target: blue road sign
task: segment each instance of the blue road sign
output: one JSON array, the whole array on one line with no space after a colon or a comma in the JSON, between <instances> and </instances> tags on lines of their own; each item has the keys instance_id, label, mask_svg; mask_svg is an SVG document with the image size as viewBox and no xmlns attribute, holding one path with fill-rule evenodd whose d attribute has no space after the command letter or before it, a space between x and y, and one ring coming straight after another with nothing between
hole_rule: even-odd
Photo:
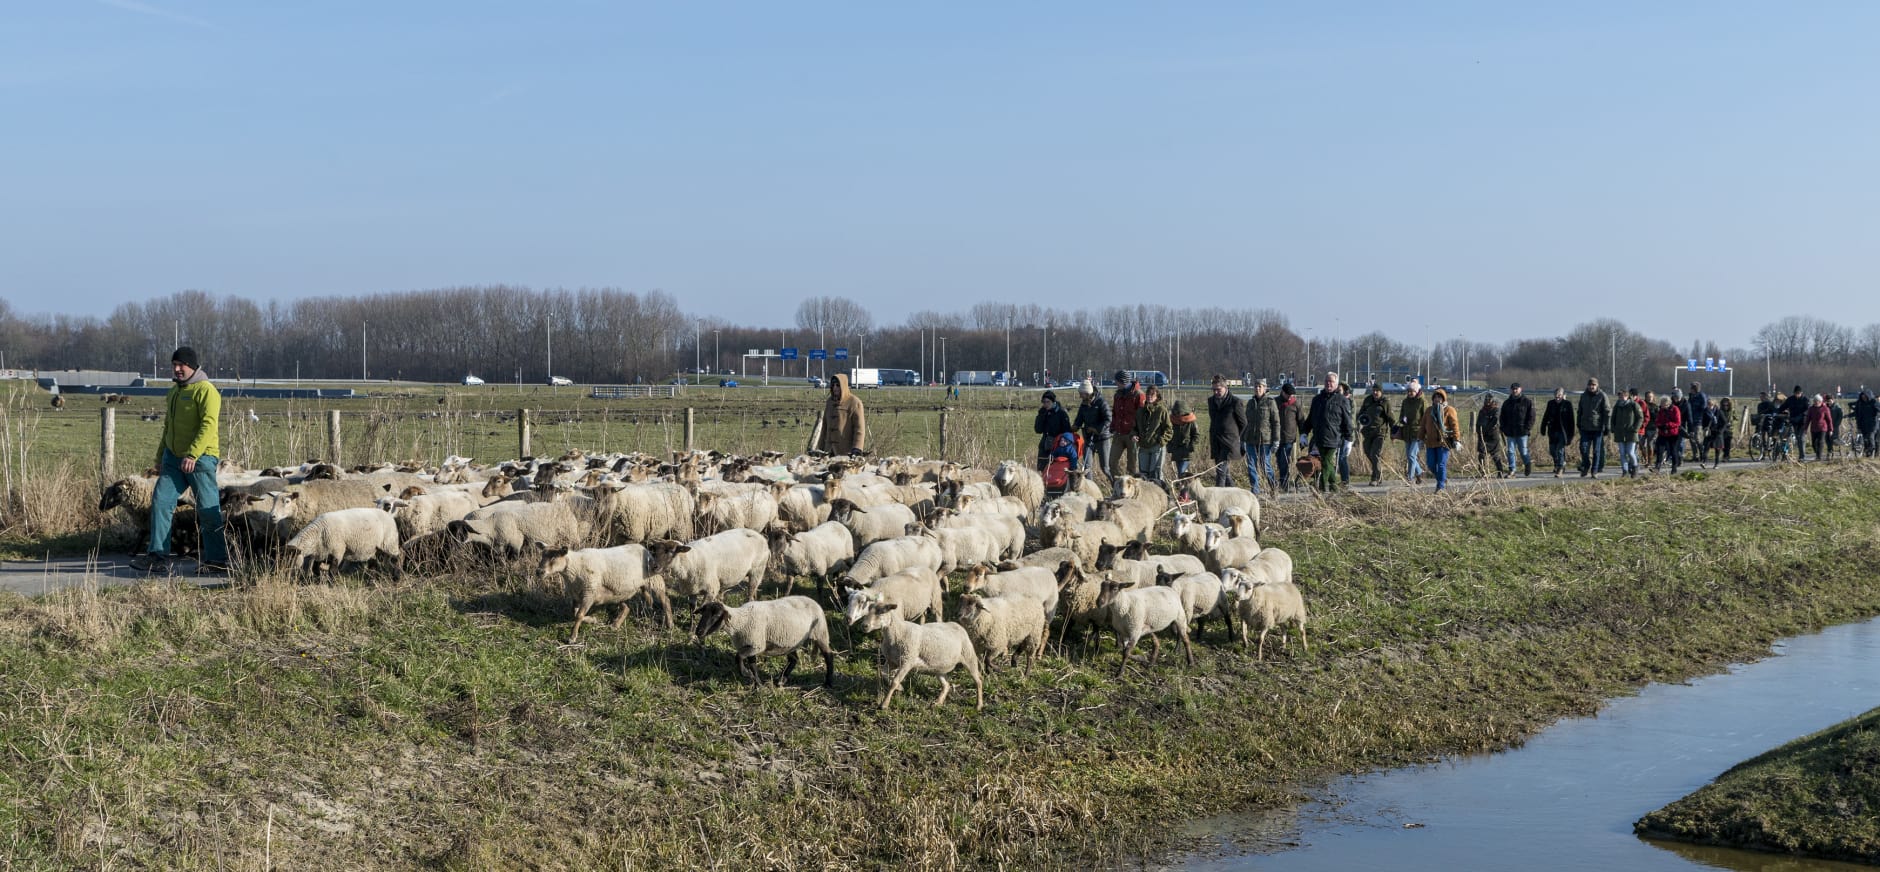
<instances>
[{"instance_id":1,"label":"blue road sign","mask_svg":"<svg viewBox=\"0 0 1880 872\"><path fill-rule=\"evenodd\" d=\"M849 356L847 348L837 347L839 348L834 349L834 359L839 360L846 360Z\"/></svg>"},{"instance_id":2,"label":"blue road sign","mask_svg":"<svg viewBox=\"0 0 1880 872\"><path fill-rule=\"evenodd\" d=\"M798 349L794 347L787 347L779 350L779 355L781 359L788 360L793 360L798 358Z\"/></svg>"},{"instance_id":3,"label":"blue road sign","mask_svg":"<svg viewBox=\"0 0 1880 872\"><path fill-rule=\"evenodd\" d=\"M825 349L817 348L809 350L809 359L814 360L823 360L827 358L827 353Z\"/></svg>"}]
</instances>

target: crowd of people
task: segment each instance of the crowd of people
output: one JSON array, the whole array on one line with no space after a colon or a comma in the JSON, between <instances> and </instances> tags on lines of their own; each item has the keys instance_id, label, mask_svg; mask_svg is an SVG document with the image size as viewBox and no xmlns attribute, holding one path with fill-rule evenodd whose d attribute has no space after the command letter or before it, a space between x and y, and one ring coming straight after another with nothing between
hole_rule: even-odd
<instances>
[{"instance_id":1,"label":"crowd of people","mask_svg":"<svg viewBox=\"0 0 1880 872\"><path fill-rule=\"evenodd\" d=\"M1311 487L1327 493L1351 485L1354 446L1362 455L1358 472L1374 486L1384 483L1388 441L1401 443L1402 468L1390 477L1418 486L1429 480L1438 492L1447 488L1454 455L1472 439L1474 463L1482 476L1533 476L1532 437L1543 436L1554 477L1607 475L1609 449L1620 476L1635 477L1648 472L1679 472L1689 457L1701 468L1736 459L1738 435L1752 435L1781 449L1778 456L1798 461L1832 459L1845 418L1852 418L1855 454L1875 456L1880 404L1867 389L1844 407L1835 395L1763 391L1752 415L1741 419L1731 397L1711 398L1697 381L1664 394L1635 388L1609 393L1592 377L1577 398L1558 387L1539 412L1520 384L1482 394L1466 432L1453 397L1442 387L1427 390L1414 378L1395 402L1374 382L1358 402L1337 373L1326 373L1317 391L1304 399L1289 381L1273 392L1265 379L1254 381L1250 398L1236 397L1220 375L1213 378L1206 404L1208 466L1195 470L1202 443L1198 414L1179 399L1165 406L1161 390L1118 371L1108 400L1088 378L1077 385L1078 406L1066 411L1053 390L1044 392L1034 429L1040 435L1038 465L1043 472L1059 457L1069 469L1108 477L1126 474L1180 486L1208 477L1215 486L1237 486L1236 475L1244 466L1244 484L1255 492L1277 493Z\"/></svg>"}]
</instances>

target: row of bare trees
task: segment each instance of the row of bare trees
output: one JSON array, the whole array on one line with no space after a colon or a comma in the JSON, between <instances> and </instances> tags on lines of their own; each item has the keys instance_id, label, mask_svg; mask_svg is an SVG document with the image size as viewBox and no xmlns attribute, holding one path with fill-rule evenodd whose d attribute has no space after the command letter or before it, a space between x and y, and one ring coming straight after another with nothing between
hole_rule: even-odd
<instances>
[{"instance_id":1,"label":"row of bare trees","mask_svg":"<svg viewBox=\"0 0 1880 872\"><path fill-rule=\"evenodd\" d=\"M670 294L606 289L569 291L493 286L263 303L193 291L119 306L107 317L20 313L0 299L0 353L11 368L159 370L176 343L196 345L217 378L353 378L451 381L471 372L490 380L539 382L547 375L551 348L555 373L586 382L653 381L696 366L713 371L752 372L760 362L742 358L747 349L800 348L797 361L770 360L772 375L814 375L859 365L912 369L937 382L954 370L1011 370L1027 383L1048 375L1058 381L1123 369L1160 369L1191 382L1215 373L1276 379L1337 370L1356 380L1398 381L1415 372L1442 382L1576 387L1589 375L1623 385L1663 386L1685 358L1726 358L1738 370L1737 389L1752 389L1768 380L1822 390L1858 387L1880 364L1880 324L1857 328L1797 315L1762 326L1751 349L1727 349L1701 339L1684 348L1607 318L1578 324L1562 335L1491 342L1429 335L1411 343L1378 331L1350 338L1299 332L1274 308L1182 308L1151 304L1072 309L985 301L957 311L922 310L895 326L878 326L866 305L844 297L805 298L789 327L736 324L733 319L684 313ZM849 360L809 361L808 348L848 348Z\"/></svg>"}]
</instances>

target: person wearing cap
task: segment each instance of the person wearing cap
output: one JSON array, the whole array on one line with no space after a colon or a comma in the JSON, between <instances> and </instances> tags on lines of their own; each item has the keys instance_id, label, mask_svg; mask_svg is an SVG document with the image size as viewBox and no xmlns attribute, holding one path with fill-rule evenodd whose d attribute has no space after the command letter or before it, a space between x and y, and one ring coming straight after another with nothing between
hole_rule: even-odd
<instances>
[{"instance_id":1,"label":"person wearing cap","mask_svg":"<svg viewBox=\"0 0 1880 872\"><path fill-rule=\"evenodd\" d=\"M1112 475L1109 456L1111 415L1109 407L1090 379L1083 379L1078 387L1080 402L1071 426L1084 438L1084 452L1080 462L1080 470L1087 474L1093 464L1108 478Z\"/></svg>"},{"instance_id":2,"label":"person wearing cap","mask_svg":"<svg viewBox=\"0 0 1880 872\"><path fill-rule=\"evenodd\" d=\"M1124 474L1139 460L1136 433L1138 413L1145 401L1145 395L1138 380L1131 378L1124 370L1118 370L1112 378L1117 387L1111 401L1111 469L1114 474Z\"/></svg>"},{"instance_id":3,"label":"person wearing cap","mask_svg":"<svg viewBox=\"0 0 1880 872\"><path fill-rule=\"evenodd\" d=\"M1363 440L1362 449L1370 469L1370 485L1375 486L1380 484L1382 475L1381 456L1385 440L1397 427L1398 422L1379 384L1373 380L1370 384L1357 416L1357 423Z\"/></svg>"},{"instance_id":4,"label":"person wearing cap","mask_svg":"<svg viewBox=\"0 0 1880 872\"><path fill-rule=\"evenodd\" d=\"M1424 395L1420 380L1412 377L1407 383L1407 393L1400 405L1399 414L1400 427L1399 434L1405 443L1405 479L1412 484L1422 484L1421 454L1423 447L1422 438L1423 428L1421 422L1429 407L1429 399Z\"/></svg>"},{"instance_id":5,"label":"person wearing cap","mask_svg":"<svg viewBox=\"0 0 1880 872\"><path fill-rule=\"evenodd\" d=\"M1138 446L1139 473L1140 477L1161 483L1165 478L1163 470L1167 452L1167 446L1173 434L1171 418L1168 408L1161 404L1159 388L1152 385L1147 388L1142 405L1137 409L1133 435Z\"/></svg>"},{"instance_id":6,"label":"person wearing cap","mask_svg":"<svg viewBox=\"0 0 1880 872\"><path fill-rule=\"evenodd\" d=\"M146 552L129 561L137 570L168 573L171 565L170 547L173 518L178 497L186 487L194 494L201 537L200 573L225 573L230 569L216 471L219 465L219 415L222 396L202 371L196 350L186 346L177 348L171 359L174 384L166 395L163 427L156 457L159 474L151 499L150 536Z\"/></svg>"},{"instance_id":7,"label":"person wearing cap","mask_svg":"<svg viewBox=\"0 0 1880 872\"><path fill-rule=\"evenodd\" d=\"M1175 466L1178 499L1181 503L1190 501L1191 484L1188 480L1192 457L1199 440L1197 416L1179 399L1174 402L1170 411L1171 433L1168 445L1168 456Z\"/></svg>"},{"instance_id":8,"label":"person wearing cap","mask_svg":"<svg viewBox=\"0 0 1880 872\"><path fill-rule=\"evenodd\" d=\"M1037 458L1037 467L1040 472L1045 471L1049 464L1052 452L1056 449L1059 435L1072 431L1070 419L1063 407L1058 403L1055 391L1047 390L1041 394L1040 406L1034 420L1034 432L1040 434Z\"/></svg>"},{"instance_id":9,"label":"person wearing cap","mask_svg":"<svg viewBox=\"0 0 1880 872\"><path fill-rule=\"evenodd\" d=\"M1507 464L1510 475L1515 471L1517 457L1524 477L1531 477L1531 458L1529 442L1535 419L1532 400L1524 394L1521 383L1511 383L1509 398L1501 404L1498 425L1507 447Z\"/></svg>"},{"instance_id":10,"label":"person wearing cap","mask_svg":"<svg viewBox=\"0 0 1880 872\"><path fill-rule=\"evenodd\" d=\"M1276 399L1268 392L1267 381L1263 378L1254 381L1253 396L1245 404L1246 425L1242 432L1243 446L1251 492L1259 494L1261 474L1263 470L1269 489L1277 493L1277 475L1274 465L1274 454L1279 441L1279 413Z\"/></svg>"},{"instance_id":11,"label":"person wearing cap","mask_svg":"<svg viewBox=\"0 0 1880 872\"><path fill-rule=\"evenodd\" d=\"M1610 427L1611 406L1607 395L1601 392L1597 378L1589 378L1585 389L1578 401L1576 421L1580 437L1579 447L1581 455L1579 469L1582 477L1597 477L1603 470L1605 459L1605 437Z\"/></svg>"},{"instance_id":12,"label":"person wearing cap","mask_svg":"<svg viewBox=\"0 0 1880 872\"><path fill-rule=\"evenodd\" d=\"M1242 455L1243 433L1247 425L1247 412L1244 404L1228 390L1224 377L1215 374L1211 383L1211 393L1207 403L1209 418L1210 457L1214 462L1214 482L1216 486L1225 487L1232 486L1233 461Z\"/></svg>"}]
</instances>

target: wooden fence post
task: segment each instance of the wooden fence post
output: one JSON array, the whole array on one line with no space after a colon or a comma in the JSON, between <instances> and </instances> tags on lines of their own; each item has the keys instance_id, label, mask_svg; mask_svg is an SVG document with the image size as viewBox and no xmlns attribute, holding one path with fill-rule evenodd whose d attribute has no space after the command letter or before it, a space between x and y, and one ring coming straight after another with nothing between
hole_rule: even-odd
<instances>
[{"instance_id":1,"label":"wooden fence post","mask_svg":"<svg viewBox=\"0 0 1880 872\"><path fill-rule=\"evenodd\" d=\"M532 429L531 423L530 410L525 408L518 410L517 419L518 424L519 458L531 457Z\"/></svg>"},{"instance_id":2,"label":"wooden fence post","mask_svg":"<svg viewBox=\"0 0 1880 872\"><path fill-rule=\"evenodd\" d=\"M939 448L938 457L942 460L948 459L948 431L949 409L941 408L939 416Z\"/></svg>"},{"instance_id":3,"label":"wooden fence post","mask_svg":"<svg viewBox=\"0 0 1880 872\"><path fill-rule=\"evenodd\" d=\"M329 461L337 465L342 465L341 456L342 447L341 434L341 414L339 410L328 410L327 437Z\"/></svg>"},{"instance_id":4,"label":"wooden fence post","mask_svg":"<svg viewBox=\"0 0 1880 872\"><path fill-rule=\"evenodd\" d=\"M819 413L805 449L805 453L813 452L819 448L825 422L823 414Z\"/></svg>"},{"instance_id":5,"label":"wooden fence post","mask_svg":"<svg viewBox=\"0 0 1880 872\"><path fill-rule=\"evenodd\" d=\"M691 407L686 407L685 414L683 439L684 449L688 454L694 450L695 440L695 410Z\"/></svg>"},{"instance_id":6,"label":"wooden fence post","mask_svg":"<svg viewBox=\"0 0 1880 872\"><path fill-rule=\"evenodd\" d=\"M109 405L101 407L100 478L101 483L107 485L113 481L115 465L115 409Z\"/></svg>"}]
</instances>

